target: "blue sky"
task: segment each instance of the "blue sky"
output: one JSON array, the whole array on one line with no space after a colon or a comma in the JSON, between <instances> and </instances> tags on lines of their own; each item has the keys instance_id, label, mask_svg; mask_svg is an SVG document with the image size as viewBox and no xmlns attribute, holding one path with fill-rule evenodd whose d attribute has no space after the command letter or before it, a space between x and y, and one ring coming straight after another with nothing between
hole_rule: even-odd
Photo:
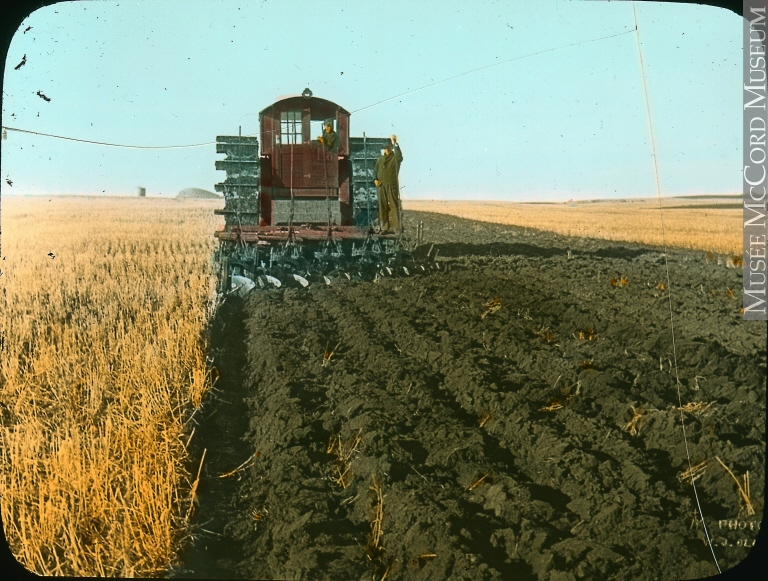
<instances>
[{"instance_id":1,"label":"blue sky","mask_svg":"<svg viewBox=\"0 0 768 581\"><path fill-rule=\"evenodd\" d=\"M2 125L96 141L141 145L172 145L214 142L217 135L257 132L257 113L280 96L299 93L306 87L352 111L351 135L387 136L397 132L404 152L401 180L403 198L526 200L556 200L655 195L651 149L631 2L551 1L410 2L406 0L271 0L248 2L201 0L63 2L37 10L24 21L10 44L3 80ZM637 11L664 195L739 193L741 186L741 86L742 20L736 14L716 7L640 2ZM136 186L146 186L148 195L171 197L186 186L212 189L225 175L214 168L215 146L165 150L140 150L88 145L9 131L2 143L1 194L131 194ZM522 57L367 108L373 103L471 70ZM628 31L618 37L585 42ZM26 65L14 70L26 54Z\"/></svg>"}]
</instances>

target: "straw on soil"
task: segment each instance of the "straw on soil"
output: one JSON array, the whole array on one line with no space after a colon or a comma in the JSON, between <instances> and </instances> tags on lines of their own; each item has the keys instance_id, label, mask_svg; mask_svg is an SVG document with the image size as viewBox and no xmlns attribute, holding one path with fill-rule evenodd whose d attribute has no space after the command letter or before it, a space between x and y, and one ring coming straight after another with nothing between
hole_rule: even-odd
<instances>
[{"instance_id":1,"label":"straw on soil","mask_svg":"<svg viewBox=\"0 0 768 581\"><path fill-rule=\"evenodd\" d=\"M334 434L330 437L327 453L335 455L336 459L334 468L336 475L335 482L346 489L350 482L352 475L350 471L352 459L357 450L362 439L360 430L356 434L349 438L346 443L343 442L340 434Z\"/></svg>"},{"instance_id":2,"label":"straw on soil","mask_svg":"<svg viewBox=\"0 0 768 581\"><path fill-rule=\"evenodd\" d=\"M532 329L532 333L536 336L544 340L548 343L553 343L556 339L556 334L552 333L549 327L542 327L540 330Z\"/></svg>"},{"instance_id":3,"label":"straw on soil","mask_svg":"<svg viewBox=\"0 0 768 581\"><path fill-rule=\"evenodd\" d=\"M370 525L371 531L368 536L366 546L368 558L373 560L378 558L383 549L381 539L383 532L382 528L383 514L383 488L377 477L374 475L370 489L374 494L374 505Z\"/></svg>"},{"instance_id":4,"label":"straw on soil","mask_svg":"<svg viewBox=\"0 0 768 581\"><path fill-rule=\"evenodd\" d=\"M254 460L257 456L257 453L255 453L249 457L249 458L234 469L220 475L219 478L228 478L240 472L249 466Z\"/></svg>"},{"instance_id":5,"label":"straw on soil","mask_svg":"<svg viewBox=\"0 0 768 581\"><path fill-rule=\"evenodd\" d=\"M744 505L742 509L746 511L747 514L751 516L755 514L755 511L750 498L749 474L748 470L743 477L743 482L738 480L738 479L730 469L724 464L720 458L716 456L716 458L721 465L728 473L737 485L739 494Z\"/></svg>"},{"instance_id":6,"label":"straw on soil","mask_svg":"<svg viewBox=\"0 0 768 581\"><path fill-rule=\"evenodd\" d=\"M325 348L323 358L322 366L324 367L330 363L332 357L336 351L336 350L340 344L340 342L337 343L336 346L329 350L330 341L328 341Z\"/></svg>"},{"instance_id":7,"label":"straw on soil","mask_svg":"<svg viewBox=\"0 0 768 581\"><path fill-rule=\"evenodd\" d=\"M709 463L706 459L704 461L678 474L678 478L682 481L691 484L703 475L709 467Z\"/></svg>"},{"instance_id":8,"label":"straw on soil","mask_svg":"<svg viewBox=\"0 0 768 581\"><path fill-rule=\"evenodd\" d=\"M639 424L647 417L647 413L642 410L638 410L631 406L630 407L633 415L623 428L625 432L626 431L632 436L636 436L639 432Z\"/></svg>"},{"instance_id":9,"label":"straw on soil","mask_svg":"<svg viewBox=\"0 0 768 581\"><path fill-rule=\"evenodd\" d=\"M468 487L468 491L471 491L481 486L482 486L485 481L490 475L490 473L486 473L481 477L477 479Z\"/></svg>"},{"instance_id":10,"label":"straw on soil","mask_svg":"<svg viewBox=\"0 0 768 581\"><path fill-rule=\"evenodd\" d=\"M481 319L484 319L487 315L495 312L501 308L501 299L492 299L484 304L485 309L481 316Z\"/></svg>"},{"instance_id":11,"label":"straw on soil","mask_svg":"<svg viewBox=\"0 0 768 581\"><path fill-rule=\"evenodd\" d=\"M713 404L713 402L706 403L701 401L697 401L693 402L689 402L686 404L677 408L677 410L687 413L693 413L704 414Z\"/></svg>"},{"instance_id":12,"label":"straw on soil","mask_svg":"<svg viewBox=\"0 0 768 581\"><path fill-rule=\"evenodd\" d=\"M591 341L597 339L597 335L595 331L590 327L586 327L586 328L579 330L576 335L580 339Z\"/></svg>"}]
</instances>

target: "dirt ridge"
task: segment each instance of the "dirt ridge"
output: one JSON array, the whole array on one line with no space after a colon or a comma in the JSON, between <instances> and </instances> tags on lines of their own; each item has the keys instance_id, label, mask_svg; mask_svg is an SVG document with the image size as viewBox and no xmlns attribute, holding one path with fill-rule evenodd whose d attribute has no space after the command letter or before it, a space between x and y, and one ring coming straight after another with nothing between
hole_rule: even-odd
<instances>
[{"instance_id":1,"label":"dirt ridge","mask_svg":"<svg viewBox=\"0 0 768 581\"><path fill-rule=\"evenodd\" d=\"M762 514L745 515L734 484L714 459L723 458L739 476L749 471L753 498L762 499L764 483L765 329L739 321L738 305L726 292L740 287L739 273L692 251L668 252L677 349L672 348L662 254L657 248L568 238L426 214L408 213L409 228L420 219L447 272L362 283L337 281L329 288L279 289L251 295L241 308L226 315L243 321L242 349L248 351L239 386L232 385L243 405L231 411L248 416L236 462L255 456L228 498L228 516L219 535L242 547L242 558L207 555L223 577L326 579L530 579L534 580L698 578L717 572L695 513L691 487L678 476L688 466L681 432L673 361L676 357L684 402L712 403L705 411L684 413L693 463L711 463L696 482L722 568L731 567L747 556ZM371 551L370 538L377 496L370 490L375 478L383 486L381 550ZM360 439L346 463L335 460L334 440L351 450ZM722 526L731 519L748 523L741 531ZM202 565L188 568L186 575L202 575ZM217 443L211 433L208 454Z\"/></svg>"}]
</instances>

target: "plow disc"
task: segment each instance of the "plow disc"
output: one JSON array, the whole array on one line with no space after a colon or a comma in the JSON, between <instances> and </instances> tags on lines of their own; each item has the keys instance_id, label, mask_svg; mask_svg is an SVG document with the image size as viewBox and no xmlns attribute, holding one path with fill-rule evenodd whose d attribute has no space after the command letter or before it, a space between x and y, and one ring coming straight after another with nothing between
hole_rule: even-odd
<instances>
[{"instance_id":1,"label":"plow disc","mask_svg":"<svg viewBox=\"0 0 768 581\"><path fill-rule=\"evenodd\" d=\"M289 241L278 243L261 242L257 244L245 245L233 243L221 245L217 257L220 276L219 292L223 294L237 293L242 296L257 290L280 288L305 288L316 285L330 286L341 281L374 281L386 277L407 277L421 275L441 269L429 253L419 252L415 246L402 239L376 238L372 236L358 241L342 240L328 240L312 243Z\"/></svg>"}]
</instances>

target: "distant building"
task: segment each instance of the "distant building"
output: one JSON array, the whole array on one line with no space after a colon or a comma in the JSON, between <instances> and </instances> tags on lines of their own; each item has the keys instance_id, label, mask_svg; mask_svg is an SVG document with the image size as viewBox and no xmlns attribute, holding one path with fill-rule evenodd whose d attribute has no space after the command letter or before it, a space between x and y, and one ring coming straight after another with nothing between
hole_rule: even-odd
<instances>
[{"instance_id":1,"label":"distant building","mask_svg":"<svg viewBox=\"0 0 768 581\"><path fill-rule=\"evenodd\" d=\"M135 194L139 197L146 197L146 188L144 187L136 187L135 190Z\"/></svg>"},{"instance_id":2,"label":"distant building","mask_svg":"<svg viewBox=\"0 0 768 581\"><path fill-rule=\"evenodd\" d=\"M213 192L198 188L186 188L177 194L176 198L181 199L220 199L223 197Z\"/></svg>"}]
</instances>

